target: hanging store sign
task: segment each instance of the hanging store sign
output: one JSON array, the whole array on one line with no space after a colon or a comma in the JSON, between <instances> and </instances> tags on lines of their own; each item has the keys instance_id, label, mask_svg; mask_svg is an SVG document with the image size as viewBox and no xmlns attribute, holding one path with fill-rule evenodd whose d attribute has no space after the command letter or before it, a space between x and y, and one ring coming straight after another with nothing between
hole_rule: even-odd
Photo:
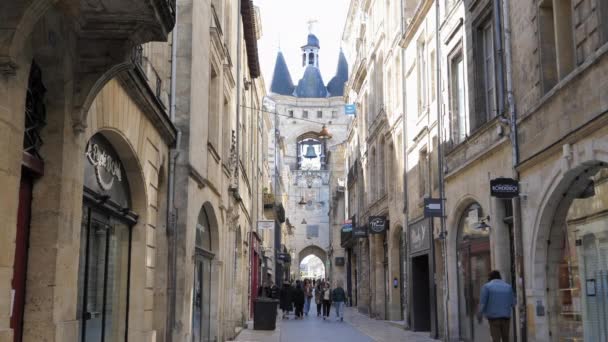
<instances>
[{"instance_id":1,"label":"hanging store sign","mask_svg":"<svg viewBox=\"0 0 608 342\"><path fill-rule=\"evenodd\" d=\"M491 192L491 196L499 198L508 199L514 198L519 196L519 184L517 180L509 178L497 178L490 181Z\"/></svg>"},{"instance_id":2,"label":"hanging store sign","mask_svg":"<svg viewBox=\"0 0 608 342\"><path fill-rule=\"evenodd\" d=\"M338 266L344 266L345 264L345 258L343 257L335 257L335 265Z\"/></svg>"},{"instance_id":3,"label":"hanging store sign","mask_svg":"<svg viewBox=\"0 0 608 342\"><path fill-rule=\"evenodd\" d=\"M363 225L364 226L354 225L353 228L353 237L356 238L363 238L367 237L367 226Z\"/></svg>"},{"instance_id":4,"label":"hanging store sign","mask_svg":"<svg viewBox=\"0 0 608 342\"><path fill-rule=\"evenodd\" d=\"M424 201L424 217L428 218L431 217L441 217L442 215L442 201L441 199L433 198L425 198Z\"/></svg>"},{"instance_id":5,"label":"hanging store sign","mask_svg":"<svg viewBox=\"0 0 608 342\"><path fill-rule=\"evenodd\" d=\"M387 227L387 221L385 216L370 216L369 221L369 225L370 233L373 234L380 234L385 232Z\"/></svg>"},{"instance_id":6,"label":"hanging store sign","mask_svg":"<svg viewBox=\"0 0 608 342\"><path fill-rule=\"evenodd\" d=\"M348 115L356 115L356 105L354 104L345 104L345 114Z\"/></svg>"},{"instance_id":7,"label":"hanging store sign","mask_svg":"<svg viewBox=\"0 0 608 342\"><path fill-rule=\"evenodd\" d=\"M430 249L430 238L431 234L430 227L430 220L426 219L423 219L409 226L410 231L409 242L410 253L412 254Z\"/></svg>"},{"instance_id":8,"label":"hanging store sign","mask_svg":"<svg viewBox=\"0 0 608 342\"><path fill-rule=\"evenodd\" d=\"M285 263L290 263L291 261L291 255L288 253L277 253L277 260L281 261Z\"/></svg>"},{"instance_id":9,"label":"hanging store sign","mask_svg":"<svg viewBox=\"0 0 608 342\"><path fill-rule=\"evenodd\" d=\"M353 225L351 221L349 219L348 221L344 221L346 222L342 225L342 227L341 231L344 233L348 233L352 232L353 228Z\"/></svg>"}]
</instances>

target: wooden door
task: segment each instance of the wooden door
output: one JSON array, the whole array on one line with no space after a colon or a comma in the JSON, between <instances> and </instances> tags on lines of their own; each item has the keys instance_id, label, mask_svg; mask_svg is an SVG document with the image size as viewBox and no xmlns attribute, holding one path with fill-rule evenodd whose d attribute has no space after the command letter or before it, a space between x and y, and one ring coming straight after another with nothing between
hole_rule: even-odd
<instances>
[{"instance_id":1,"label":"wooden door","mask_svg":"<svg viewBox=\"0 0 608 342\"><path fill-rule=\"evenodd\" d=\"M33 179L25 173L22 173L19 195L19 200L17 218L17 227L15 243L15 254L13 270L12 287L12 308L10 326L14 332L14 341L19 342L22 340L23 324L23 318L25 302L25 298L29 236Z\"/></svg>"}]
</instances>

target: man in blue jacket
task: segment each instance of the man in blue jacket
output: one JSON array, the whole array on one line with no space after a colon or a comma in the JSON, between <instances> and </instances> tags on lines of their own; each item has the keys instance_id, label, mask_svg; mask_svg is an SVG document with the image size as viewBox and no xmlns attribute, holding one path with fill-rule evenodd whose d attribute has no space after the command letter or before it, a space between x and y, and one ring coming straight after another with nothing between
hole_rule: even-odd
<instances>
[{"instance_id":1,"label":"man in blue jacket","mask_svg":"<svg viewBox=\"0 0 608 342\"><path fill-rule=\"evenodd\" d=\"M512 286L502 280L499 271L494 270L489 273L489 281L482 287L480 299L479 310L477 317L480 323L484 315L489 322L490 330L493 342L509 342L509 337L510 321L512 308L516 302Z\"/></svg>"}]
</instances>

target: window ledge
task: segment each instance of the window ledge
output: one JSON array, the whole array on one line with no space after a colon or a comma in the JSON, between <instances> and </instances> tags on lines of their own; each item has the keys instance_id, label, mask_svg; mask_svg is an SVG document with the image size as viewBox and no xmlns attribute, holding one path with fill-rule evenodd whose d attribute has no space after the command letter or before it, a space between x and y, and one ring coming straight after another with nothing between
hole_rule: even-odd
<instances>
[{"instance_id":1,"label":"window ledge","mask_svg":"<svg viewBox=\"0 0 608 342\"><path fill-rule=\"evenodd\" d=\"M591 67L602 59L608 52L608 43L606 43L597 50L593 55L580 65L574 69L545 94L541 96L538 102L529 110L518 118L518 124L520 124L524 121L533 116L533 114L539 110L545 104L553 100L555 96L558 96L562 89L565 88L577 78L581 76Z\"/></svg>"}]
</instances>

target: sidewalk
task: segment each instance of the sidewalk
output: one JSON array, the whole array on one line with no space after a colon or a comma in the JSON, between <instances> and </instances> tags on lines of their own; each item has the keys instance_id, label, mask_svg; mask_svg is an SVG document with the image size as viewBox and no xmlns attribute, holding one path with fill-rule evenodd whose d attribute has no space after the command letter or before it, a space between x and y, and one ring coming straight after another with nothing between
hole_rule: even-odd
<instances>
[{"instance_id":1,"label":"sidewalk","mask_svg":"<svg viewBox=\"0 0 608 342\"><path fill-rule=\"evenodd\" d=\"M392 342L396 341L415 342L437 342L426 333L407 331L391 322L371 319L367 316L359 313L354 308L345 308L344 322L336 322L333 310L331 320L325 321L315 315L309 316L302 320L283 320L279 317L277 321L277 327L275 331L264 331L243 329L233 342L288 342L309 341L322 342L326 341L337 342L367 342L371 341L378 342Z\"/></svg>"},{"instance_id":2,"label":"sidewalk","mask_svg":"<svg viewBox=\"0 0 608 342\"><path fill-rule=\"evenodd\" d=\"M429 337L429 332L413 332L397 326L393 322L371 319L367 316L358 312L354 308L348 307L345 311L344 317L346 322L347 322L377 342L391 342L396 341L419 342L432 342L439 341Z\"/></svg>"},{"instance_id":3,"label":"sidewalk","mask_svg":"<svg viewBox=\"0 0 608 342\"><path fill-rule=\"evenodd\" d=\"M248 329L244 329L238 334L234 340L228 340L235 342L270 342L280 342L281 325L282 320L279 313L276 324L276 329L273 331L269 331Z\"/></svg>"}]
</instances>

